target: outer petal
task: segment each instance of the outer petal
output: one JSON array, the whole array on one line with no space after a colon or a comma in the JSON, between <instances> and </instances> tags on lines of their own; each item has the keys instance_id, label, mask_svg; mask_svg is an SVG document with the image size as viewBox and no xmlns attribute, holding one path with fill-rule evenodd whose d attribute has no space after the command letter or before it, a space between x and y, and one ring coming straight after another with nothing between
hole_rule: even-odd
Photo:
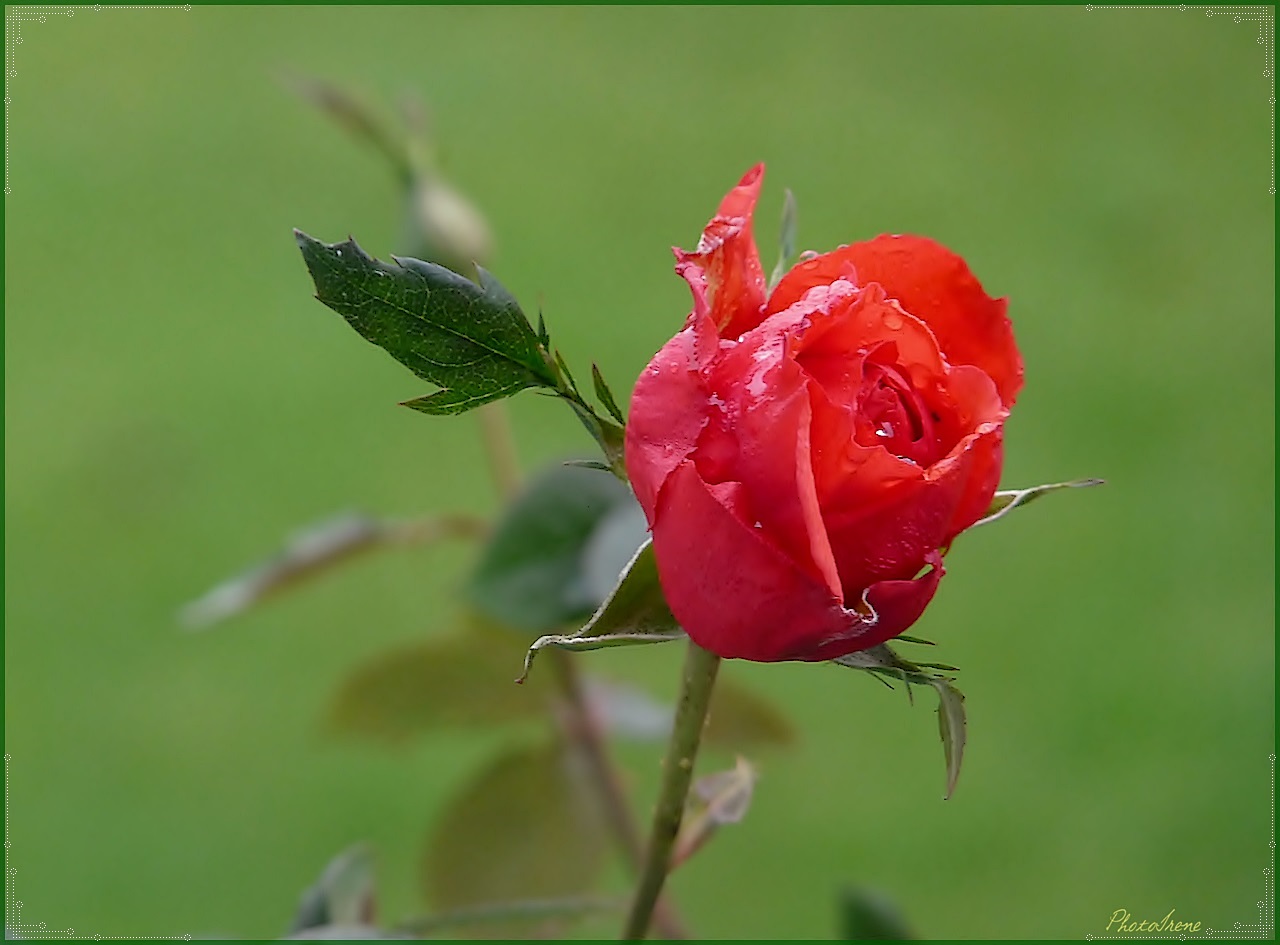
<instances>
[{"instance_id":1,"label":"outer petal","mask_svg":"<svg viewBox=\"0 0 1280 945\"><path fill-rule=\"evenodd\" d=\"M853 244L795 266L777 286L766 308L771 312L789 306L812 287L855 274L859 286L878 282L906 311L924 321L933 332L946 359L953 365L975 365L992 377L1005 407L1011 407L1023 383L1023 366L1006 313L1007 299L991 300L962 258L933 240L913 235L882 235L872 240Z\"/></svg>"},{"instance_id":2,"label":"outer petal","mask_svg":"<svg viewBox=\"0 0 1280 945\"><path fill-rule=\"evenodd\" d=\"M667 342L638 378L630 401L629 420L626 426L625 457L628 475L641 506L652 524L659 491L668 475L692 453L707 422L707 395L702 385L696 360L697 334L695 326L690 325Z\"/></svg>"},{"instance_id":3,"label":"outer petal","mask_svg":"<svg viewBox=\"0 0 1280 945\"><path fill-rule=\"evenodd\" d=\"M696 251L688 254L676 248L677 272L689 282L696 298L704 291L717 329L722 337L736 338L757 325L762 319L766 285L752 231L752 217L762 183L765 165L759 164L750 170L723 200L716 215L705 228Z\"/></svg>"},{"instance_id":4,"label":"outer petal","mask_svg":"<svg viewBox=\"0 0 1280 945\"><path fill-rule=\"evenodd\" d=\"M698 475L691 461L674 470L661 491L652 537L661 581L672 612L696 643L724 657L769 662L788 660L820 660L872 646L906 628L870 620L856 611L844 608L822 581L807 575L730 508L738 506L732 491L721 488L723 502ZM923 588L913 594L896 587L876 592L894 620L918 617L937 583L909 582Z\"/></svg>"},{"instance_id":5,"label":"outer petal","mask_svg":"<svg viewBox=\"0 0 1280 945\"><path fill-rule=\"evenodd\" d=\"M845 638L838 638L822 644L804 660L828 660L887 642L905 631L918 620L932 599L944 574L941 556L934 552L926 563L932 567L928 572L912 580L881 581L872 585L866 592L866 600L877 617L874 625Z\"/></svg>"},{"instance_id":6,"label":"outer petal","mask_svg":"<svg viewBox=\"0 0 1280 945\"><path fill-rule=\"evenodd\" d=\"M1003 428L998 428L977 435L970 449L972 454L970 472L964 493L958 503L946 530L943 545L947 545L959 534L984 516L999 486L1003 457Z\"/></svg>"},{"instance_id":7,"label":"outer petal","mask_svg":"<svg viewBox=\"0 0 1280 945\"><path fill-rule=\"evenodd\" d=\"M847 597L856 590L886 580L905 580L914 577L932 554L945 544L947 530L956 509L965 493L970 462L967 456L951 470L952 474L938 481L923 479L908 480L873 492L864 487L856 493L851 503L825 510L832 548Z\"/></svg>"},{"instance_id":8,"label":"outer petal","mask_svg":"<svg viewBox=\"0 0 1280 945\"><path fill-rule=\"evenodd\" d=\"M739 482L751 503L750 518L745 518L812 577L821 579L839 600L841 585L824 526L815 487L810 431L812 414L808 379L800 367L786 356L787 338L778 323L771 323L749 333L741 342L730 346L703 375L710 395L708 418L694 454L698 475L707 483Z\"/></svg>"}]
</instances>

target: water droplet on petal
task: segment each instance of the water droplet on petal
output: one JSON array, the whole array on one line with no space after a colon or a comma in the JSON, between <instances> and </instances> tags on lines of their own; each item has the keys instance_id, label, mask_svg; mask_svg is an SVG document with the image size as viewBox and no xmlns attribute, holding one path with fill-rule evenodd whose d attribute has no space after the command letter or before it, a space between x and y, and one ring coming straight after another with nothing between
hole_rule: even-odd
<instances>
[{"instance_id":1,"label":"water droplet on petal","mask_svg":"<svg viewBox=\"0 0 1280 945\"><path fill-rule=\"evenodd\" d=\"M900 330L904 324L902 316L896 312L891 311L884 316L884 323L887 328L891 330Z\"/></svg>"}]
</instances>

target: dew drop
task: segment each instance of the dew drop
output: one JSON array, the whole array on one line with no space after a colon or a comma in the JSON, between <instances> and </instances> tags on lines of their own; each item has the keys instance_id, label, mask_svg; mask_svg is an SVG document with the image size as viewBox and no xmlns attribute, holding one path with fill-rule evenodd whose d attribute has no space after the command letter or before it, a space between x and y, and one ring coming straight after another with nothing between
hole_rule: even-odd
<instances>
[{"instance_id":1,"label":"dew drop","mask_svg":"<svg viewBox=\"0 0 1280 945\"><path fill-rule=\"evenodd\" d=\"M886 438L892 437L894 432L892 424L888 422L882 422L875 431L875 435L879 437Z\"/></svg>"},{"instance_id":2,"label":"dew drop","mask_svg":"<svg viewBox=\"0 0 1280 945\"><path fill-rule=\"evenodd\" d=\"M902 316L895 312L888 312L884 318L884 323L887 328L894 331L899 330L903 327L904 322Z\"/></svg>"}]
</instances>

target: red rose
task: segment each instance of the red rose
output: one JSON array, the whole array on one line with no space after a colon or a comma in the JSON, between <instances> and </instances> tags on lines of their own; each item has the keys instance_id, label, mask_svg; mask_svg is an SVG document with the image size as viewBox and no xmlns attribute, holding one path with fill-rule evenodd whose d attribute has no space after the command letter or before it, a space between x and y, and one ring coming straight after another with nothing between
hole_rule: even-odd
<instances>
[{"instance_id":1,"label":"red rose","mask_svg":"<svg viewBox=\"0 0 1280 945\"><path fill-rule=\"evenodd\" d=\"M657 353L634 387L626 443L626 468L652 531L661 581L672 612L695 642L718 655L759 661L827 660L883 643L907 629L923 612L944 573L940 550L984 514L998 485L1002 462L1002 427L1022 383L1023 369L1003 300L991 300L960 257L926 237L882 235L797 264L768 295L751 226L763 174L762 164L751 170L726 197L692 254L677 250L677 271L689 282L695 302L684 328Z\"/></svg>"}]
</instances>

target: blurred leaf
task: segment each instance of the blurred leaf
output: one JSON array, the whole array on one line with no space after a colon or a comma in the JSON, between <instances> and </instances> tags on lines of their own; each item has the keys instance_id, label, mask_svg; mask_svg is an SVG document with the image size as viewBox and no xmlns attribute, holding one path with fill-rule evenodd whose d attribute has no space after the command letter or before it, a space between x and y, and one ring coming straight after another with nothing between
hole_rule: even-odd
<instances>
[{"instance_id":1,"label":"blurred leaf","mask_svg":"<svg viewBox=\"0 0 1280 945\"><path fill-rule=\"evenodd\" d=\"M586 551L594 533L612 510L635 502L628 488L614 478L595 471L557 464L537 476L506 511L484 549L466 591L475 608L517 629L540 633L586 617L599 605L603 596L583 570L594 553Z\"/></svg>"},{"instance_id":2,"label":"blurred leaf","mask_svg":"<svg viewBox=\"0 0 1280 945\"><path fill-rule=\"evenodd\" d=\"M371 925L345 925L336 923L306 929L287 936L285 940L339 940L343 941L362 940L401 940L410 939L414 936L394 931L385 931Z\"/></svg>"},{"instance_id":3,"label":"blurred leaf","mask_svg":"<svg viewBox=\"0 0 1280 945\"><path fill-rule=\"evenodd\" d=\"M785 191L780 229L779 242L780 255L769 280L769 292L775 287L789 269L796 253L797 231L797 206L793 192L788 187Z\"/></svg>"},{"instance_id":4,"label":"blurred leaf","mask_svg":"<svg viewBox=\"0 0 1280 945\"><path fill-rule=\"evenodd\" d=\"M403 521L382 521L357 513L343 513L311 526L291 537L282 551L272 558L220 584L182 609L178 619L190 630L203 629L246 611L272 594L318 575L372 548L412 544L427 544L449 537L474 537L484 533L488 525L481 520L467 516L435 516Z\"/></svg>"},{"instance_id":5,"label":"blurred leaf","mask_svg":"<svg viewBox=\"0 0 1280 945\"><path fill-rule=\"evenodd\" d=\"M418 936L432 936L444 931L497 922L526 922L550 919L574 919L593 914L623 911L628 903L628 899L579 896L566 898L486 903L468 908L452 910L401 922L397 929Z\"/></svg>"},{"instance_id":6,"label":"blurred leaf","mask_svg":"<svg viewBox=\"0 0 1280 945\"><path fill-rule=\"evenodd\" d=\"M605 732L616 737L644 741L661 741L669 736L674 719L674 708L661 703L642 690L630 684L611 680L603 680L593 676L584 676L584 693L589 712Z\"/></svg>"},{"instance_id":7,"label":"blurred leaf","mask_svg":"<svg viewBox=\"0 0 1280 945\"><path fill-rule=\"evenodd\" d=\"M625 419L614 398L597 365L593 363L592 368L593 383L596 394L602 404L614 419L620 424L625 426Z\"/></svg>"},{"instance_id":8,"label":"blurred leaf","mask_svg":"<svg viewBox=\"0 0 1280 945\"><path fill-rule=\"evenodd\" d=\"M795 739L794 729L779 709L762 696L724 678L723 670L712 695L709 719L703 738L705 744L736 749L788 744ZM660 741L669 737L674 719L674 708L661 702L642 690L630 684L588 676L585 682L586 696L590 710L606 732L614 736L641 741Z\"/></svg>"},{"instance_id":9,"label":"blurred leaf","mask_svg":"<svg viewBox=\"0 0 1280 945\"><path fill-rule=\"evenodd\" d=\"M311 929L329 926L350 926L369 925L374 921L375 901L375 888L372 857L366 845L358 844L347 849L329 862L316 883L304 892L290 930L291 935Z\"/></svg>"},{"instance_id":10,"label":"blurred leaf","mask_svg":"<svg viewBox=\"0 0 1280 945\"><path fill-rule=\"evenodd\" d=\"M679 626L666 603L659 580L651 541L646 541L627 565L611 595L583 628L572 634L542 636L529 647L520 681L525 680L538 650L549 645L575 651L618 646L658 643L685 638L685 633Z\"/></svg>"},{"instance_id":11,"label":"blurred leaf","mask_svg":"<svg viewBox=\"0 0 1280 945\"><path fill-rule=\"evenodd\" d=\"M960 772L966 740L966 719L963 703L965 697L945 680L937 679L931 683L939 694L938 718L939 730L943 745L947 771L947 785L945 799L949 799L954 792Z\"/></svg>"},{"instance_id":12,"label":"blurred leaf","mask_svg":"<svg viewBox=\"0 0 1280 945\"><path fill-rule=\"evenodd\" d=\"M990 523L999 519L1014 509L1027 504L1051 492L1063 489L1088 487L1104 484L1105 480L1092 478L1042 485L1026 489L1002 491L996 493L984 517L978 520L973 527Z\"/></svg>"},{"instance_id":13,"label":"blurred leaf","mask_svg":"<svg viewBox=\"0 0 1280 945\"><path fill-rule=\"evenodd\" d=\"M347 132L371 145L386 158L406 188L413 179L414 172L405 142L394 137L388 129L386 123L377 116L372 108L341 87L316 77L296 75L286 76L285 81L302 97L313 104Z\"/></svg>"},{"instance_id":14,"label":"blurred leaf","mask_svg":"<svg viewBox=\"0 0 1280 945\"><path fill-rule=\"evenodd\" d=\"M889 898L875 891L857 887L845 889L840 896L840 930L838 938L842 940L910 940L915 938L900 910Z\"/></svg>"},{"instance_id":15,"label":"blurred leaf","mask_svg":"<svg viewBox=\"0 0 1280 945\"><path fill-rule=\"evenodd\" d=\"M607 599L637 551L648 539L648 525L643 511L625 485L626 497L601 518L583 549L581 563L581 577L583 598L590 601L592 611Z\"/></svg>"},{"instance_id":16,"label":"blurred leaf","mask_svg":"<svg viewBox=\"0 0 1280 945\"><path fill-rule=\"evenodd\" d=\"M529 387L556 387L557 378L546 362L532 328L512 296L488 273L479 269L479 284L436 264L410 258L395 258L394 266L369 257L353 240L326 245L295 229L296 238L316 287L318 300L343 316L360 335L382 348L422 378L442 388L435 393L406 402L406 406L432 414L455 414L497 400Z\"/></svg>"},{"instance_id":17,"label":"blurred leaf","mask_svg":"<svg viewBox=\"0 0 1280 945\"><path fill-rule=\"evenodd\" d=\"M707 726L703 736L706 743L740 750L771 745L785 745L794 741L795 730L780 709L759 693L726 679L723 670L712 695Z\"/></svg>"},{"instance_id":18,"label":"blurred leaf","mask_svg":"<svg viewBox=\"0 0 1280 945\"><path fill-rule=\"evenodd\" d=\"M387 651L356 669L342 684L328 712L328 728L336 733L396 743L444 727L470 725L482 726L525 720L538 715L544 705L538 693L530 693L512 684L511 669L521 647L513 635L479 631L421 642Z\"/></svg>"},{"instance_id":19,"label":"blurred leaf","mask_svg":"<svg viewBox=\"0 0 1280 945\"><path fill-rule=\"evenodd\" d=\"M512 746L459 792L438 817L424 856L424 883L429 900L438 908L453 909L509 900L543 899L579 895L593 888L605 859L609 834L578 757L558 742L538 746Z\"/></svg>"},{"instance_id":20,"label":"blurred leaf","mask_svg":"<svg viewBox=\"0 0 1280 945\"><path fill-rule=\"evenodd\" d=\"M733 769L712 774L698 779L693 785L692 794L695 811L685 819L675 843L671 858L671 871L682 864L711 839L722 825L740 823L749 809L759 772L744 758L739 756Z\"/></svg>"}]
</instances>

